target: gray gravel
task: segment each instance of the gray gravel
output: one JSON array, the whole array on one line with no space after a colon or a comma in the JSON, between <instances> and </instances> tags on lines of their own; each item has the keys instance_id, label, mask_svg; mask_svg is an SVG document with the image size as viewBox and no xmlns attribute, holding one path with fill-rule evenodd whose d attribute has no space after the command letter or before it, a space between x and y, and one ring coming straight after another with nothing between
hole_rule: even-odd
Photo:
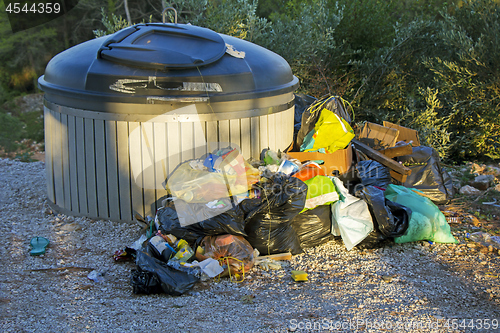
<instances>
[{"instance_id":1,"label":"gray gravel","mask_svg":"<svg viewBox=\"0 0 500 333\"><path fill-rule=\"evenodd\" d=\"M412 331L437 332L464 331L476 331L480 326L492 329L500 325L499 291L498 284L500 269L498 254L465 242L462 232L454 231L461 245L431 245L426 242L397 245L374 250L346 250L339 239L297 255L283 270L269 271L253 268L243 283L236 284L223 279L219 282L209 281L197 284L187 295L176 297L161 295L134 295L128 279L134 263L116 263L111 259L114 252L132 244L142 234L138 225L50 214L46 203L44 163L38 162L29 164L0 158L0 238L6 243L0 249L0 332L199 332L232 331L236 332L339 331L347 332ZM35 236L47 237L51 243L45 255L37 257L30 256L30 239ZM309 282L295 283L289 275L292 268L308 271ZM99 283L88 279L88 274L95 270L103 274L104 281Z\"/></svg>"}]
</instances>

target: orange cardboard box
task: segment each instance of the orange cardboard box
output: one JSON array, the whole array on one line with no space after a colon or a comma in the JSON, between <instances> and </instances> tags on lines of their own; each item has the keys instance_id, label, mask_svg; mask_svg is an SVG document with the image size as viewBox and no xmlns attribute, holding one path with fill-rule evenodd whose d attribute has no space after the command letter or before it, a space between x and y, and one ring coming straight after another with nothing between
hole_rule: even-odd
<instances>
[{"instance_id":1,"label":"orange cardboard box","mask_svg":"<svg viewBox=\"0 0 500 333\"><path fill-rule=\"evenodd\" d=\"M395 146L399 134L398 130L393 128L379 125L374 123L366 122L359 136L359 140L373 148L377 150L382 149L390 148Z\"/></svg>"},{"instance_id":2,"label":"orange cardboard box","mask_svg":"<svg viewBox=\"0 0 500 333\"><path fill-rule=\"evenodd\" d=\"M393 128L398 130L399 134L397 138L398 141L403 141L407 143L413 142L412 143L412 147L420 146L420 143L417 131L412 129L395 124L385 121L383 121L383 126Z\"/></svg>"},{"instance_id":3,"label":"orange cardboard box","mask_svg":"<svg viewBox=\"0 0 500 333\"><path fill-rule=\"evenodd\" d=\"M292 150L292 145L284 151L289 156L302 162L318 160L322 160L325 162L321 165L320 165L323 170L328 176L332 176L333 170L338 170L340 175L347 173L351 167L353 159L353 149L351 143L346 149L338 150L332 153L326 154L321 153L317 152L294 152L289 150Z\"/></svg>"}]
</instances>

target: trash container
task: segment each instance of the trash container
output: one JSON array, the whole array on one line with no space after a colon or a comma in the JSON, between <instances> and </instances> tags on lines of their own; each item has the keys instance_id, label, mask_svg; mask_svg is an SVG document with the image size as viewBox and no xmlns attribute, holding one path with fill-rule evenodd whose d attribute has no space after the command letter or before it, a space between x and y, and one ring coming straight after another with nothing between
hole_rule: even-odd
<instances>
[{"instance_id":1,"label":"trash container","mask_svg":"<svg viewBox=\"0 0 500 333\"><path fill-rule=\"evenodd\" d=\"M255 44L192 25L151 23L134 25L110 35L85 42L56 55L48 64L44 75L39 78L39 86L44 91L45 141L48 198L52 206L61 213L122 221L131 221L135 212L143 216L154 215L159 201L167 194L162 183L180 162L199 157L212 149L211 143L229 142L239 146L244 157L258 158L262 149L284 150L293 138L294 94L299 84L287 62L280 56Z\"/></svg>"}]
</instances>

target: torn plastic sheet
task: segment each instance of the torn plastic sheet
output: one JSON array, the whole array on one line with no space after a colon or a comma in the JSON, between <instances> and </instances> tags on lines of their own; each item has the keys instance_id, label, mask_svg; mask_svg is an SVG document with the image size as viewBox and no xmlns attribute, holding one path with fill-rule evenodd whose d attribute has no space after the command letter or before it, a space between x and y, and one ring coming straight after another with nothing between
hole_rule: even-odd
<instances>
[{"instance_id":1,"label":"torn plastic sheet","mask_svg":"<svg viewBox=\"0 0 500 333\"><path fill-rule=\"evenodd\" d=\"M227 53L232 56L238 58L242 59L245 58L245 52L241 51L239 51L235 50L233 46L229 44L226 43L226 53Z\"/></svg>"},{"instance_id":2,"label":"torn plastic sheet","mask_svg":"<svg viewBox=\"0 0 500 333\"><path fill-rule=\"evenodd\" d=\"M155 76L151 76L147 79L128 79L130 78L119 79L114 83L109 86L109 89L115 91L123 93L132 94L136 93L138 89L159 89L169 91L207 92L223 92L223 90L219 83L191 82L179 82L163 81Z\"/></svg>"}]
</instances>

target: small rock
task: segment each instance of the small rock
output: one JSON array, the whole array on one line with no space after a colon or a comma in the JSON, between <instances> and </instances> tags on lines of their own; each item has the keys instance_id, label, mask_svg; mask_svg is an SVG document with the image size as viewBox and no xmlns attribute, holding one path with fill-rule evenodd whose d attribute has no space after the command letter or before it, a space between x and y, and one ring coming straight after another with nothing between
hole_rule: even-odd
<instances>
[{"instance_id":1,"label":"small rock","mask_svg":"<svg viewBox=\"0 0 500 333\"><path fill-rule=\"evenodd\" d=\"M493 184L495 177L494 175L480 175L476 177L475 177L474 181L470 184L475 188L483 191L488 189Z\"/></svg>"},{"instance_id":2,"label":"small rock","mask_svg":"<svg viewBox=\"0 0 500 333\"><path fill-rule=\"evenodd\" d=\"M388 283L392 281L393 277L394 276L383 276L381 277L384 282Z\"/></svg>"},{"instance_id":3,"label":"small rock","mask_svg":"<svg viewBox=\"0 0 500 333\"><path fill-rule=\"evenodd\" d=\"M498 167L493 166L489 166L484 170L483 174L492 175L496 177L500 177L500 168Z\"/></svg>"},{"instance_id":4,"label":"small rock","mask_svg":"<svg viewBox=\"0 0 500 333\"><path fill-rule=\"evenodd\" d=\"M482 192L476 188L469 185L466 185L461 188L460 189L460 194L471 195L480 195Z\"/></svg>"}]
</instances>

